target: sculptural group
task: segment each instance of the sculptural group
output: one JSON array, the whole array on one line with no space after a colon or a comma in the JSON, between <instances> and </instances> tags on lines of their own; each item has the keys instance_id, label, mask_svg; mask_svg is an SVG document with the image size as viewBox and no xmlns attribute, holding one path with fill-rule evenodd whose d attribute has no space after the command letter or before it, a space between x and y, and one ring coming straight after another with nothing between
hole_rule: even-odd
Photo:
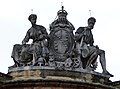
<instances>
[{"instance_id":1,"label":"sculptural group","mask_svg":"<svg viewBox=\"0 0 120 89\"><path fill-rule=\"evenodd\" d=\"M96 20L94 17L90 17L88 20L88 26L84 27L80 27L76 30L75 35L73 32L75 29L73 25L67 19L67 14L69 14L65 11L63 6L62 5L62 9L58 11L57 16L59 17L51 23L50 26L49 31L50 29L50 34L48 34L45 27L41 25L38 25L36 24L37 16L36 14L31 14L28 18L28 19L31 23L32 27L28 30L25 37L22 42L22 44L16 44L14 45L12 53L12 57L15 63L13 67L12 65L12 68L16 67L33 66L40 66L38 67L44 66L53 67L56 69L64 70L67 69L75 70L76 69L84 69L90 71L94 71L97 67L97 59L99 55L101 65L103 70L103 74L113 76L106 70L106 66L105 51L100 49L99 48L99 47L94 45L94 41L92 31L91 31L94 27ZM25 44L30 40L28 39L32 39L34 41L30 44Z\"/></svg>"}]
</instances>

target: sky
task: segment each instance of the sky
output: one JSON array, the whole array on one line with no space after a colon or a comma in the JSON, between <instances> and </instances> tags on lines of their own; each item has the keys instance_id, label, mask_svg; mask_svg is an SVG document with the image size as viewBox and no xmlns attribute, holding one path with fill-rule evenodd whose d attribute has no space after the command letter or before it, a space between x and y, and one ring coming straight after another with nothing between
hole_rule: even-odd
<instances>
[{"instance_id":1,"label":"sky","mask_svg":"<svg viewBox=\"0 0 120 89\"><path fill-rule=\"evenodd\" d=\"M94 45L98 45L100 49L101 49L105 50L106 56L106 63L107 69L110 73L114 75L114 77L111 77L110 80L115 81L119 81L120 79L120 70L119 72L120 64L120 39L119 41L120 35L120 21L119 23L120 17L120 9L119 0L0 0L0 72L4 73L8 73L8 67L13 65L14 63L12 58L11 57L12 50L14 44L21 44L22 41L27 31L31 26L31 24L28 20L28 16L32 13L37 14L37 24L42 25L47 29L47 30L49 34L49 24L50 24L55 20L57 13L57 11L61 9L61 2L63 2L64 9L68 12L68 14L67 19L74 25L75 29L76 29L81 26L87 26L87 20L90 16L90 14L89 10L91 10L91 16L96 18L96 23L93 30L92 30L95 42L94 41ZM98 67L96 71L101 73L102 71L101 66L98 59ZM30 10L33 9L33 12Z\"/></svg>"}]
</instances>

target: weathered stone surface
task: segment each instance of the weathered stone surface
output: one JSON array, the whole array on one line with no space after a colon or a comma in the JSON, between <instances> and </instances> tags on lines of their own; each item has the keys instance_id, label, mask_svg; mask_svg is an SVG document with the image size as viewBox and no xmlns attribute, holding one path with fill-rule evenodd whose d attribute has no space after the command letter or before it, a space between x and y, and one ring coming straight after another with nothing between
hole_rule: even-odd
<instances>
[{"instance_id":1,"label":"weathered stone surface","mask_svg":"<svg viewBox=\"0 0 120 89\"><path fill-rule=\"evenodd\" d=\"M37 16L36 14L31 14L28 18L28 19L31 23L32 27L28 30L25 37L22 42L22 44L18 44L14 45L12 54L11 58L12 57L15 63L13 66L9 67L8 74L9 75L13 78L9 81L3 81L0 86L3 89L55 89L113 89L115 88L105 85L110 82L109 78L113 76L113 75L108 72L106 68L106 63L105 54L104 50L99 49L99 47L94 45L94 41L92 31L91 31L94 27L94 25L96 21L96 19L92 17L88 19L88 26L86 27L82 27L78 28L74 35L73 31L75 30L75 29L71 22L68 21L67 18L68 13L65 11L63 6L62 5L62 9L58 11L57 16L57 17L50 25L50 33L48 34L44 26L36 24ZM94 72L97 67L97 59L99 55L100 57L100 61L103 71L102 73ZM26 44L29 40L30 38L34 41L30 44Z\"/></svg>"},{"instance_id":2,"label":"weathered stone surface","mask_svg":"<svg viewBox=\"0 0 120 89\"><path fill-rule=\"evenodd\" d=\"M108 76L112 77L113 75L108 72L106 68L106 62L105 55L105 51L100 49L99 48L98 46L94 46L94 41L92 31L91 31L94 27L96 20L94 17L90 17L88 20L88 26L84 27L80 27L76 30L75 35L73 32L75 29L71 22L69 20L68 22L67 16L68 14L66 10L65 11L63 6L62 5L62 9L57 12L57 17L50 25L50 29L49 27L50 33L48 34L46 29L44 26L36 24L37 16L36 14L31 14L28 18L28 19L31 23L32 26L31 27L27 32L25 37L22 42L22 44L18 44L14 45L11 57L12 57L15 63L13 66L9 67L9 72L22 70L33 69L33 68L40 69L38 68L52 69L50 68L61 70L66 70L81 72L81 69L84 69L88 71L86 72L92 71L94 72L97 67L97 59L99 55L100 57L100 61L103 71L102 73L107 76ZM26 44L31 38L34 41L30 44ZM88 79L92 77L89 77L91 76L87 77L84 79ZM102 79L100 80L104 82Z\"/></svg>"},{"instance_id":3,"label":"weathered stone surface","mask_svg":"<svg viewBox=\"0 0 120 89\"><path fill-rule=\"evenodd\" d=\"M26 67L22 68L24 67L17 69L19 68L9 71L8 74L13 77L14 80L25 79L38 79L36 78L41 79L52 79L63 80L78 81L90 82L99 83L105 84L105 83L109 82L109 77L111 76L107 76L97 72L89 71L88 73L88 71L84 69L80 69L78 72L78 70L74 71L68 70L60 70L52 68L50 69L49 67L49 69L46 67L40 67L42 68L37 67L33 66L35 67Z\"/></svg>"},{"instance_id":4,"label":"weathered stone surface","mask_svg":"<svg viewBox=\"0 0 120 89\"><path fill-rule=\"evenodd\" d=\"M71 81L59 80L55 80L51 79L53 80L48 79L50 80L42 79L43 80L39 79L30 79L26 80L15 80L4 82L2 86L1 85L1 89L117 89L115 88L110 86L94 83L85 82L77 81Z\"/></svg>"},{"instance_id":5,"label":"weathered stone surface","mask_svg":"<svg viewBox=\"0 0 120 89\"><path fill-rule=\"evenodd\" d=\"M116 87L120 89L120 81L115 81L108 84L109 85Z\"/></svg>"},{"instance_id":6,"label":"weathered stone surface","mask_svg":"<svg viewBox=\"0 0 120 89\"><path fill-rule=\"evenodd\" d=\"M1 84L3 80L4 81L12 79L12 77L6 74L0 72L0 82Z\"/></svg>"}]
</instances>

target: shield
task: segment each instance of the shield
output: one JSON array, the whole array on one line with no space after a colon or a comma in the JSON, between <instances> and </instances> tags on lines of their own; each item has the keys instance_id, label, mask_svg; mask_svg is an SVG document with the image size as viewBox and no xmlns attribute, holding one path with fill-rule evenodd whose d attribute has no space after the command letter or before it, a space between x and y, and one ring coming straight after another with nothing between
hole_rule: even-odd
<instances>
[{"instance_id":1,"label":"shield","mask_svg":"<svg viewBox=\"0 0 120 89\"><path fill-rule=\"evenodd\" d=\"M72 51L73 45L74 44L73 33L70 31L72 30L66 27L64 28L56 27L58 28L55 28L51 31L50 36L51 37L50 40L50 48L51 52L55 59L55 61L57 61L61 62L65 61L65 59L69 56Z\"/></svg>"}]
</instances>

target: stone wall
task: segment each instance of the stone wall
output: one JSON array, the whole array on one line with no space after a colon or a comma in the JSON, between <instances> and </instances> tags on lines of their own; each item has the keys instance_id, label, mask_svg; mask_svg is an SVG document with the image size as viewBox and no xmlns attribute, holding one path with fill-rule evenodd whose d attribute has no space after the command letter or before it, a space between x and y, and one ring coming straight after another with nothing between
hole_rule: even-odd
<instances>
[{"instance_id":1,"label":"stone wall","mask_svg":"<svg viewBox=\"0 0 120 89\"><path fill-rule=\"evenodd\" d=\"M0 89L116 89L116 88L109 86L101 84L96 83L82 82L67 81L53 80L49 80L43 79L45 80L37 79L29 79L27 80L13 80L5 82L3 84Z\"/></svg>"}]
</instances>

